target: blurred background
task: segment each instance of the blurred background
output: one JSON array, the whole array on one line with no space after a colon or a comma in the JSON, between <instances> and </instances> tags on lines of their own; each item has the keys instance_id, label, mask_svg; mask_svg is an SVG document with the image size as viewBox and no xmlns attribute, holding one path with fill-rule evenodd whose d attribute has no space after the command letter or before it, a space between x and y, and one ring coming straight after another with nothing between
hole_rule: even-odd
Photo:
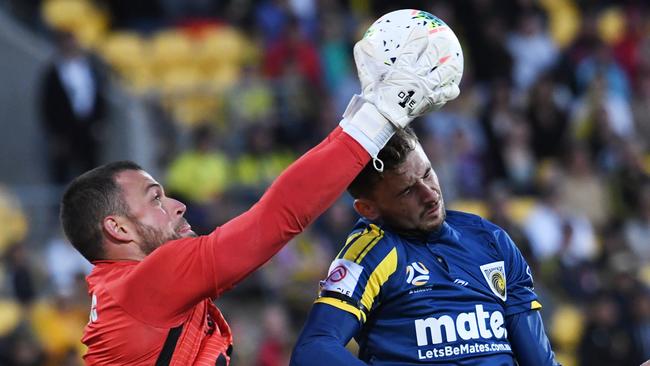
<instances>
[{"instance_id":1,"label":"blurred background","mask_svg":"<svg viewBox=\"0 0 650 366\"><path fill-rule=\"evenodd\" d=\"M108 161L128 158L140 164L166 186L167 192L188 204L188 219L198 233L206 233L249 207L289 163L326 135L336 125L351 95L360 90L350 50L375 18L395 8L416 7L436 14L451 26L463 44L466 62L460 97L440 111L413 123L441 181L448 207L481 214L508 230L532 267L547 329L558 358L565 365L637 365L650 357L650 5L646 1L522 0L389 1L341 0L0 0L0 315L0 365L79 365L84 350L79 340L90 309L84 278L91 267L64 240L57 219L58 202L65 184L82 171ZM235 340L233 365L287 366L290 351L332 258L356 220L347 194L270 262L218 301L233 328Z\"/></svg>"}]
</instances>

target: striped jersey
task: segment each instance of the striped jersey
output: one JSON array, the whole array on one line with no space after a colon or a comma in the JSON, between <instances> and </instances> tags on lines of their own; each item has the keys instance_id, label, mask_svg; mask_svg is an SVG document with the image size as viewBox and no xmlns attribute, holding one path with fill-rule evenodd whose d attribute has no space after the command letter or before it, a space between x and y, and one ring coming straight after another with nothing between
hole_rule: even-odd
<instances>
[{"instance_id":1,"label":"striped jersey","mask_svg":"<svg viewBox=\"0 0 650 366\"><path fill-rule=\"evenodd\" d=\"M440 229L422 238L410 238L398 235L390 230L363 219L359 221L330 267L327 278L321 282L321 295L315 302L330 305L350 313L357 317L362 326L355 338L360 347L359 358L372 365L458 364L515 365L514 356L507 338L506 317L541 307L533 290L533 281L530 269L519 251L505 231L479 216L447 210L447 218Z\"/></svg>"}]
</instances>

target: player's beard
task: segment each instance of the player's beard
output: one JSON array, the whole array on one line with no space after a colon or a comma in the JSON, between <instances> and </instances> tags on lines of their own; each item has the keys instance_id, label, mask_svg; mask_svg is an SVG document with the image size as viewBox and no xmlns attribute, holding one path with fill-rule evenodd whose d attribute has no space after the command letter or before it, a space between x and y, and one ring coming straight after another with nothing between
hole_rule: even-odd
<instances>
[{"instance_id":1,"label":"player's beard","mask_svg":"<svg viewBox=\"0 0 650 366\"><path fill-rule=\"evenodd\" d=\"M142 240L140 247L144 254L148 255L161 246L165 243L172 240L179 239L182 237L178 232L177 227L172 234L165 234L163 231L142 223L136 221L136 230L139 236Z\"/></svg>"}]
</instances>

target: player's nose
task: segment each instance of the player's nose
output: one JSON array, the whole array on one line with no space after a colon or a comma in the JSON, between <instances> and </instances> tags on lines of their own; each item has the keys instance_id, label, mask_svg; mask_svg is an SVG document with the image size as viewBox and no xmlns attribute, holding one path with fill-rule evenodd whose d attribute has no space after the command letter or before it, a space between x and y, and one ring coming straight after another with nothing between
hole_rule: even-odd
<instances>
[{"instance_id":1,"label":"player's nose","mask_svg":"<svg viewBox=\"0 0 650 366\"><path fill-rule=\"evenodd\" d=\"M186 205L179 201L174 199L170 199L171 201L172 208L172 212L179 216L183 216L186 211Z\"/></svg>"},{"instance_id":2,"label":"player's nose","mask_svg":"<svg viewBox=\"0 0 650 366\"><path fill-rule=\"evenodd\" d=\"M433 203L438 201L440 197L440 195L439 191L433 188L426 184L423 184L422 187L421 191L422 197L422 201L425 203Z\"/></svg>"}]
</instances>

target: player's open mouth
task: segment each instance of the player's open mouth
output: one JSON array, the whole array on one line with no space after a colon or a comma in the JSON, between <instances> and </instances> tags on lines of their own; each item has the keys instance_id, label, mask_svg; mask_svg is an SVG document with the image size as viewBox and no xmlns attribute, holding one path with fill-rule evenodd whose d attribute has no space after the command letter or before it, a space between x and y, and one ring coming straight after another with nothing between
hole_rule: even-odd
<instances>
[{"instance_id":1,"label":"player's open mouth","mask_svg":"<svg viewBox=\"0 0 650 366\"><path fill-rule=\"evenodd\" d=\"M186 222L178 228L177 231L180 234L185 234L192 231L191 225L190 225Z\"/></svg>"}]
</instances>

